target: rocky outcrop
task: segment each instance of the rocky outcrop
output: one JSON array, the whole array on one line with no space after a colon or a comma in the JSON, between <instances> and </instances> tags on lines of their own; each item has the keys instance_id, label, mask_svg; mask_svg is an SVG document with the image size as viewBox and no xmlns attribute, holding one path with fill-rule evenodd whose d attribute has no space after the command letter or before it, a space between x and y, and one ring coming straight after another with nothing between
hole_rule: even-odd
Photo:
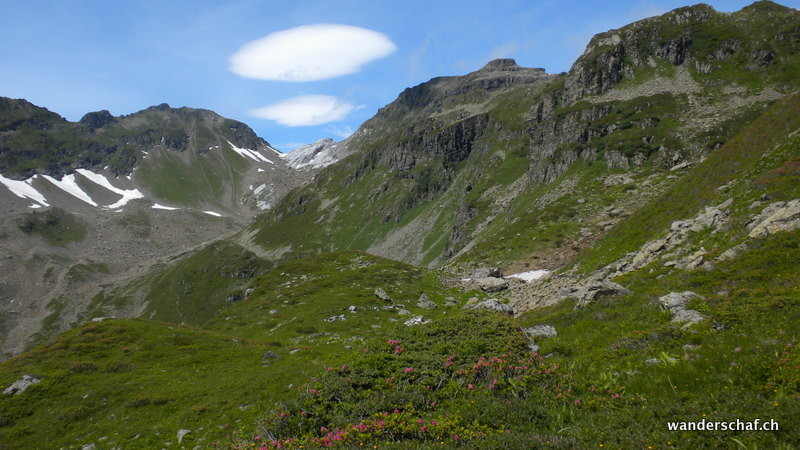
<instances>
[{"instance_id":1,"label":"rocky outcrop","mask_svg":"<svg viewBox=\"0 0 800 450\"><path fill-rule=\"evenodd\" d=\"M788 202L776 202L769 205L759 214L754 217L748 222L747 227L751 238L768 236L768 235L783 231L789 231L800 228L800 199L795 199Z\"/></svg>"},{"instance_id":2,"label":"rocky outcrop","mask_svg":"<svg viewBox=\"0 0 800 450\"><path fill-rule=\"evenodd\" d=\"M374 295L383 301L392 302L392 298L381 288L379 287L374 290Z\"/></svg>"},{"instance_id":3,"label":"rocky outcrop","mask_svg":"<svg viewBox=\"0 0 800 450\"><path fill-rule=\"evenodd\" d=\"M3 390L3 394L10 395L16 395L20 394L26 390L33 385L41 382L41 379L39 377L32 375L23 375L22 377Z\"/></svg>"},{"instance_id":4,"label":"rocky outcrop","mask_svg":"<svg viewBox=\"0 0 800 450\"><path fill-rule=\"evenodd\" d=\"M508 289L509 285L508 281L501 278L489 277L485 277L483 278L478 278L473 280L474 285L475 285L481 290L485 292L499 292Z\"/></svg>"},{"instance_id":5,"label":"rocky outcrop","mask_svg":"<svg viewBox=\"0 0 800 450\"><path fill-rule=\"evenodd\" d=\"M672 323L685 323L684 328L707 319L707 317L698 311L687 308L688 303L693 300L705 300L702 296L690 291L686 291L681 293L672 292L659 298L658 300L663 309L668 310L673 316Z\"/></svg>"},{"instance_id":6,"label":"rocky outcrop","mask_svg":"<svg viewBox=\"0 0 800 450\"><path fill-rule=\"evenodd\" d=\"M555 327L548 325L538 325L533 327L524 328L523 331L528 338L529 343L528 344L529 350L533 352L538 352L541 348L535 343L534 338L547 338L556 337L557 333Z\"/></svg>"},{"instance_id":7,"label":"rocky outcrop","mask_svg":"<svg viewBox=\"0 0 800 450\"><path fill-rule=\"evenodd\" d=\"M588 279L579 284L570 287L564 290L561 294L564 299L568 298L576 300L576 307L583 307L596 300L602 297L607 297L630 294L632 292L618 283L605 279Z\"/></svg>"},{"instance_id":8,"label":"rocky outcrop","mask_svg":"<svg viewBox=\"0 0 800 450\"><path fill-rule=\"evenodd\" d=\"M422 293L417 303L417 307L419 307L425 309L435 309L437 305L424 293Z\"/></svg>"},{"instance_id":9,"label":"rocky outcrop","mask_svg":"<svg viewBox=\"0 0 800 450\"><path fill-rule=\"evenodd\" d=\"M508 304L502 303L496 298L492 298L479 302L470 304L469 302L465 305L463 309L482 309L511 315L515 312L512 307Z\"/></svg>"}]
</instances>

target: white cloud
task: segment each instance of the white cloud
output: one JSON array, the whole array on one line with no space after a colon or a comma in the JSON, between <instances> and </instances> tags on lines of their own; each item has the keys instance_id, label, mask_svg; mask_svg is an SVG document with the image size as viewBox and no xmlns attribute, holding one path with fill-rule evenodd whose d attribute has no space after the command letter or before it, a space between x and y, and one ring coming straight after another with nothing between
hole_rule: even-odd
<instances>
[{"instance_id":1,"label":"white cloud","mask_svg":"<svg viewBox=\"0 0 800 450\"><path fill-rule=\"evenodd\" d=\"M319 125L339 120L343 118L356 107L349 103L341 101L337 97L325 95L306 95L288 99L260 108L250 111L251 115L275 121L282 125L291 127Z\"/></svg>"},{"instance_id":2,"label":"white cloud","mask_svg":"<svg viewBox=\"0 0 800 450\"><path fill-rule=\"evenodd\" d=\"M230 70L243 77L268 80L305 82L330 78L354 73L360 70L362 66L374 60L387 56L396 50L395 44L385 35L371 30L352 26L329 24L317 24L297 27L272 33L260 39L247 43L230 57Z\"/></svg>"}]
</instances>

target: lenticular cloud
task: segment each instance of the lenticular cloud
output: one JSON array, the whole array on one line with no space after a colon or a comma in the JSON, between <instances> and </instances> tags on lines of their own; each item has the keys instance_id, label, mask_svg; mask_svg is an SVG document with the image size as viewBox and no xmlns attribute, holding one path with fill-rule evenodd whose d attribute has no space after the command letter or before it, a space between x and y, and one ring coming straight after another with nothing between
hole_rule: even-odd
<instances>
[{"instance_id":1,"label":"lenticular cloud","mask_svg":"<svg viewBox=\"0 0 800 450\"><path fill-rule=\"evenodd\" d=\"M275 121L285 126L313 126L335 121L344 117L355 108L352 104L340 101L337 97L322 95L307 95L292 98L251 111L255 116Z\"/></svg>"},{"instance_id":2,"label":"lenticular cloud","mask_svg":"<svg viewBox=\"0 0 800 450\"><path fill-rule=\"evenodd\" d=\"M260 39L247 43L230 57L230 70L243 77L268 80L302 82L320 80L350 74L358 71L363 65L392 53L397 47L386 35L370 30L352 26L329 24L317 24L297 27L272 33Z\"/></svg>"}]
</instances>

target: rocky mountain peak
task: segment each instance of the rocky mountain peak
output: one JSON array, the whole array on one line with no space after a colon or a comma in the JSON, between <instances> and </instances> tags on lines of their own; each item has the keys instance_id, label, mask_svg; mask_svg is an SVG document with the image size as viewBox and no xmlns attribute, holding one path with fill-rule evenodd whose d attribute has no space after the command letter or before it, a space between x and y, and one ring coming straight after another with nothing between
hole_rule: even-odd
<instances>
[{"instance_id":1,"label":"rocky mountain peak","mask_svg":"<svg viewBox=\"0 0 800 450\"><path fill-rule=\"evenodd\" d=\"M110 123L116 122L116 118L107 110L102 110L100 111L87 113L81 118L79 122L86 125L93 130L104 126Z\"/></svg>"},{"instance_id":2,"label":"rocky mountain peak","mask_svg":"<svg viewBox=\"0 0 800 450\"><path fill-rule=\"evenodd\" d=\"M479 71L482 72L507 71L516 71L524 69L517 64L515 60L511 58L502 58L500 59L496 59L489 62Z\"/></svg>"}]
</instances>

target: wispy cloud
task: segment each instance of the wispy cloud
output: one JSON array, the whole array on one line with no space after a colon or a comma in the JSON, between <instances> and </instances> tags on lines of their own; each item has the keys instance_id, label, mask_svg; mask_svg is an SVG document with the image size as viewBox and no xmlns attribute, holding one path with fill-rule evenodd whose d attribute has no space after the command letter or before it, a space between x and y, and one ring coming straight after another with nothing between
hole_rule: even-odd
<instances>
[{"instance_id":1,"label":"wispy cloud","mask_svg":"<svg viewBox=\"0 0 800 450\"><path fill-rule=\"evenodd\" d=\"M243 77L268 80L303 82L331 78L357 72L367 63L387 56L398 48L385 34L359 27L331 24L318 24L297 27L273 33L244 45L230 59L230 70Z\"/></svg>"},{"instance_id":2,"label":"wispy cloud","mask_svg":"<svg viewBox=\"0 0 800 450\"><path fill-rule=\"evenodd\" d=\"M515 42L510 42L493 48L490 53L489 60L492 60L512 56L519 50L519 45Z\"/></svg>"},{"instance_id":3,"label":"wispy cloud","mask_svg":"<svg viewBox=\"0 0 800 450\"><path fill-rule=\"evenodd\" d=\"M352 135L354 131L351 126L347 125L342 126L330 126L325 130L330 133L334 136L340 139L345 139Z\"/></svg>"},{"instance_id":4,"label":"wispy cloud","mask_svg":"<svg viewBox=\"0 0 800 450\"><path fill-rule=\"evenodd\" d=\"M342 119L356 107L349 103L341 101L337 97L325 95L306 95L287 99L249 112L254 116L275 121L282 125L291 127L320 125Z\"/></svg>"}]
</instances>

